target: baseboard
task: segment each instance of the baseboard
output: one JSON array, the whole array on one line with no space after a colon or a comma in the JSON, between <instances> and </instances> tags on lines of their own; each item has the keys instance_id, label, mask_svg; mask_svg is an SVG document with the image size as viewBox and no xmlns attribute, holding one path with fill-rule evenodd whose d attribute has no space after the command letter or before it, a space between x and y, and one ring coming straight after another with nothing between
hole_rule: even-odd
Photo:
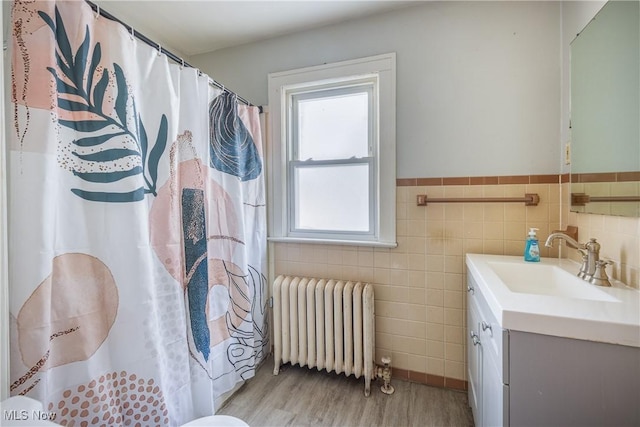
<instances>
[{"instance_id":1,"label":"baseboard","mask_svg":"<svg viewBox=\"0 0 640 427\"><path fill-rule=\"evenodd\" d=\"M438 387L451 389L461 391L467 391L467 381L463 380L419 372L396 368L392 368L392 378Z\"/></svg>"}]
</instances>

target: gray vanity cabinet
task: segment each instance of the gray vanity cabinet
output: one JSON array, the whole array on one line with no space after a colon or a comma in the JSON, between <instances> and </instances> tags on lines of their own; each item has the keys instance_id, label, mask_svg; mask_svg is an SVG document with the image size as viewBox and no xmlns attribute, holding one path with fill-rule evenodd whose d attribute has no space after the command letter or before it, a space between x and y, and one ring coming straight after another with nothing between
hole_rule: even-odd
<instances>
[{"instance_id":1,"label":"gray vanity cabinet","mask_svg":"<svg viewBox=\"0 0 640 427\"><path fill-rule=\"evenodd\" d=\"M640 348L516 331L510 331L510 406L511 410L510 421L511 426L537 425L542 426L640 426Z\"/></svg>"},{"instance_id":2,"label":"gray vanity cabinet","mask_svg":"<svg viewBox=\"0 0 640 427\"><path fill-rule=\"evenodd\" d=\"M513 330L503 329L490 310L485 297L470 272L467 274L467 350L468 362L467 373L469 401L476 426L640 426L640 348Z\"/></svg>"}]
</instances>

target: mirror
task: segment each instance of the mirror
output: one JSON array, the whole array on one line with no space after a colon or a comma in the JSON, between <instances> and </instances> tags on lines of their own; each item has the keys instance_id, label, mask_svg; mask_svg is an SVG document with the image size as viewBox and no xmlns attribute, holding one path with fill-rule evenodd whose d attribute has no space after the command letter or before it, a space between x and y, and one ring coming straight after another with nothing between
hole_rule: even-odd
<instances>
[{"instance_id":1,"label":"mirror","mask_svg":"<svg viewBox=\"0 0 640 427\"><path fill-rule=\"evenodd\" d=\"M579 212L640 217L640 1L608 1L571 44L571 188L572 196L571 211Z\"/></svg>"}]
</instances>

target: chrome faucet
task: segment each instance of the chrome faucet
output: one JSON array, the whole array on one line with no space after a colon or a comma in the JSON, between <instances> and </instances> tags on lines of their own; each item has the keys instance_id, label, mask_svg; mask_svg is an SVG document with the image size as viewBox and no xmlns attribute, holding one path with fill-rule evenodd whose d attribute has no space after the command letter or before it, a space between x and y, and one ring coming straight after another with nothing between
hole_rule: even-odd
<instances>
[{"instance_id":1,"label":"chrome faucet","mask_svg":"<svg viewBox=\"0 0 640 427\"><path fill-rule=\"evenodd\" d=\"M589 239L589 243L581 244L566 234L561 232L555 232L549 235L545 243L545 247L553 247L553 241L557 239L565 240L566 244L571 247L578 250L583 256L583 261L580 272L576 275L591 283L603 286L607 286L608 281L603 280L604 268L605 264L600 263L599 253L601 245L593 238ZM594 275L598 269L598 278L594 280Z\"/></svg>"},{"instance_id":2,"label":"chrome faucet","mask_svg":"<svg viewBox=\"0 0 640 427\"><path fill-rule=\"evenodd\" d=\"M547 239L545 243L545 247L553 247L553 241L556 239L562 239L566 241L567 245L575 249L585 249L585 245L579 243L575 240L566 234L562 232L555 232L550 234Z\"/></svg>"}]
</instances>

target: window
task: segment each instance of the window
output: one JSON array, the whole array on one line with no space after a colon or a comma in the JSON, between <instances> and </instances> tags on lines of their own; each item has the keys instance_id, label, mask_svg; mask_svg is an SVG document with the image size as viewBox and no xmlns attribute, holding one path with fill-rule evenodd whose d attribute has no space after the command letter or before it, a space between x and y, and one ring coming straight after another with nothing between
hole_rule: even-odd
<instances>
[{"instance_id":1,"label":"window","mask_svg":"<svg viewBox=\"0 0 640 427\"><path fill-rule=\"evenodd\" d=\"M352 86L334 85L328 89L307 91L291 94L288 121L290 125L289 143L291 147L289 159L289 192L292 203L289 203L290 233L304 236L308 231L358 234L369 235L373 234L375 190L372 144L373 138L373 81L365 85Z\"/></svg>"},{"instance_id":2,"label":"window","mask_svg":"<svg viewBox=\"0 0 640 427\"><path fill-rule=\"evenodd\" d=\"M272 142L270 149L271 172L269 177L270 213L270 239L277 241L311 241L374 245L395 247L395 54L380 56L269 75L269 101L272 118Z\"/></svg>"}]
</instances>

